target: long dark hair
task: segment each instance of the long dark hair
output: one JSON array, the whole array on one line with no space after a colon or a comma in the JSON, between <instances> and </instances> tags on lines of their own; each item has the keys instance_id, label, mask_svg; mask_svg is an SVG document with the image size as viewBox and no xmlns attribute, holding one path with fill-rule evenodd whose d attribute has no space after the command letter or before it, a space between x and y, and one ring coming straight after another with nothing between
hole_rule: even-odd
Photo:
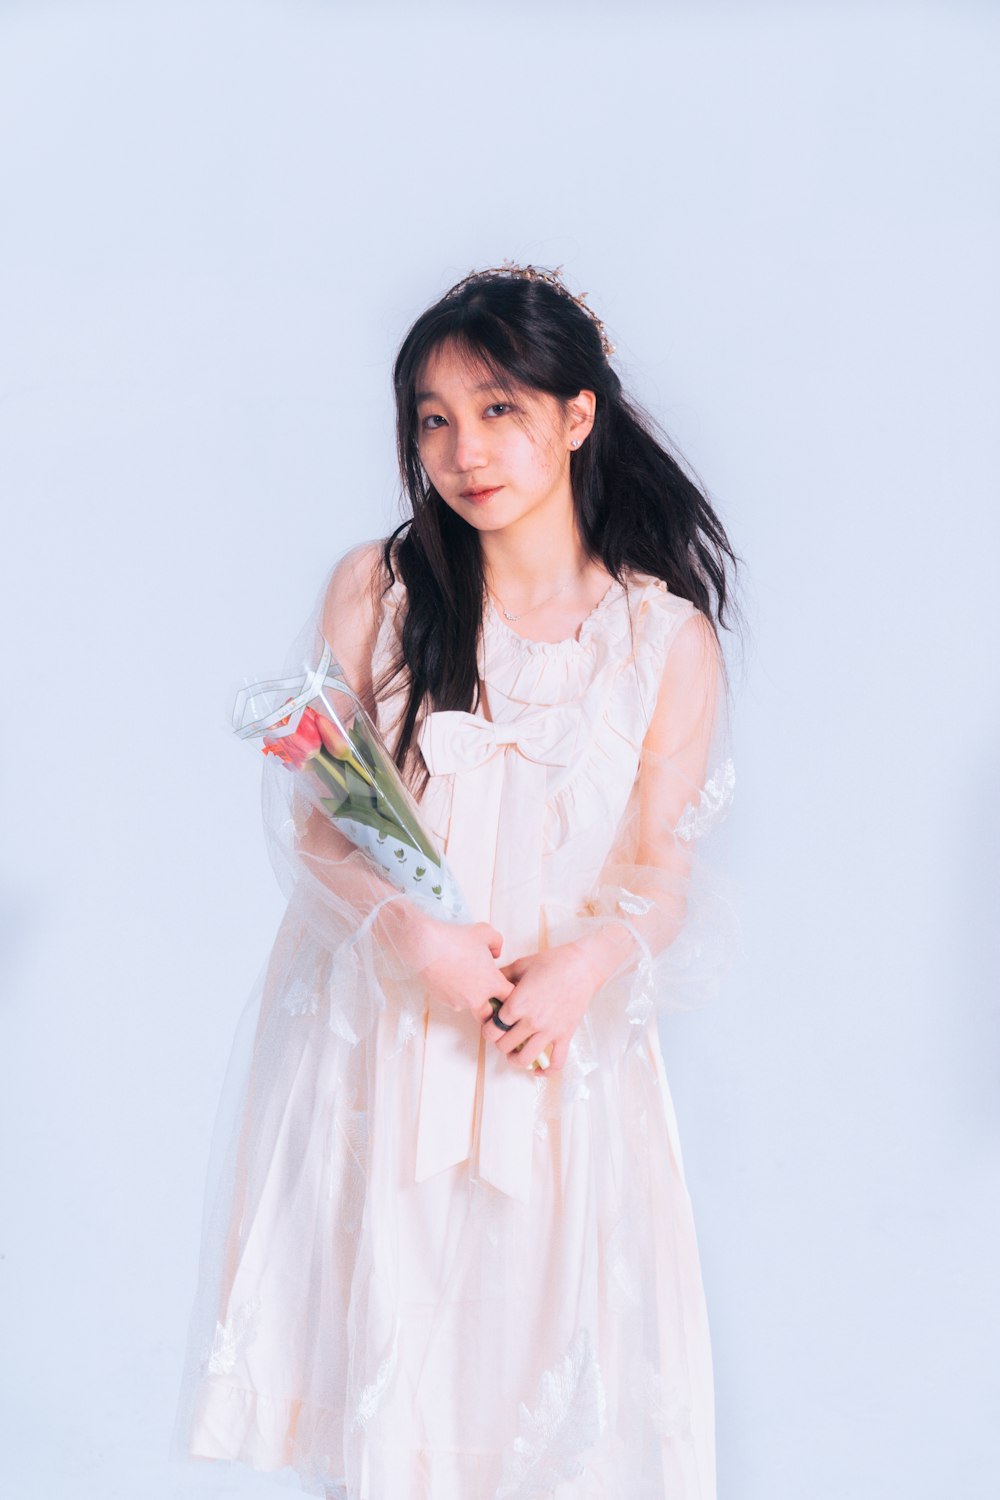
<instances>
[{"instance_id":1,"label":"long dark hair","mask_svg":"<svg viewBox=\"0 0 1000 1500\"><path fill-rule=\"evenodd\" d=\"M401 770L409 752L425 695L434 709L474 710L479 703L478 654L486 581L478 533L446 504L427 478L419 457L416 394L421 373L432 352L446 343L508 396L524 386L567 402L585 388L596 393L596 409L591 433L570 458L571 488L583 547L626 589L628 569L662 578L672 592L690 600L715 623L727 629L727 561L735 568L737 560L724 529L703 490L669 451L670 442L651 417L628 398L606 354L599 322L560 283L498 271L467 278L420 315L403 340L393 367L399 465L404 494L412 512L383 542L387 589L398 572L407 590L400 654L375 686L376 696L404 669L409 672L409 691L393 753Z\"/></svg>"}]
</instances>

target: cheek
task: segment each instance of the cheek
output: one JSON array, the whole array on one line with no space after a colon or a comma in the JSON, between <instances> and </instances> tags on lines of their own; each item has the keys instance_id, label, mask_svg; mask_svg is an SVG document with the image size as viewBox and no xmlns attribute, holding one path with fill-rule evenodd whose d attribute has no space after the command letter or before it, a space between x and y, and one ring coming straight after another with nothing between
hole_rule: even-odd
<instances>
[{"instance_id":1,"label":"cheek","mask_svg":"<svg viewBox=\"0 0 1000 1500\"><path fill-rule=\"evenodd\" d=\"M554 481L560 472L560 456L555 449L534 448L530 456L531 470L539 484L548 485Z\"/></svg>"},{"instance_id":2,"label":"cheek","mask_svg":"<svg viewBox=\"0 0 1000 1500\"><path fill-rule=\"evenodd\" d=\"M532 442L524 435L518 434L517 438L511 441L506 456L510 469L523 475L527 478L532 477L539 480L550 479L559 469L559 454L555 448L547 446L543 440Z\"/></svg>"},{"instance_id":3,"label":"cheek","mask_svg":"<svg viewBox=\"0 0 1000 1500\"><path fill-rule=\"evenodd\" d=\"M439 466L440 460L439 456L440 446L431 441L417 441L417 455L421 464L428 475L432 476Z\"/></svg>"}]
</instances>

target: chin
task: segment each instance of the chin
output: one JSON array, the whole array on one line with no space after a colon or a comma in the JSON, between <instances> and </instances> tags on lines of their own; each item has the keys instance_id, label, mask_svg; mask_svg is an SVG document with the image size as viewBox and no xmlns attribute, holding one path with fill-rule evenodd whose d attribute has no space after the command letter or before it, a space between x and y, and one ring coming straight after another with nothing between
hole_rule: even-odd
<instances>
[{"instance_id":1,"label":"chin","mask_svg":"<svg viewBox=\"0 0 1000 1500\"><path fill-rule=\"evenodd\" d=\"M498 506L495 500L479 505L465 501L451 508L474 528L479 531L496 530L519 519L519 513L513 512L508 502Z\"/></svg>"}]
</instances>

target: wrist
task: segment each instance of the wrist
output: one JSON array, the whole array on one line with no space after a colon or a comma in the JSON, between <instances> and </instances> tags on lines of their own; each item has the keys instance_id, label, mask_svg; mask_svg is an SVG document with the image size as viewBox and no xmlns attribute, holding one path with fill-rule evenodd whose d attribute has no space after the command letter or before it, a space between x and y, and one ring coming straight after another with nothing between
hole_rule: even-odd
<instances>
[{"instance_id":1,"label":"wrist","mask_svg":"<svg viewBox=\"0 0 1000 1500\"><path fill-rule=\"evenodd\" d=\"M575 940L573 945L598 977L598 988L605 983L627 962L634 958L637 946L635 937L622 921L611 921Z\"/></svg>"},{"instance_id":2,"label":"wrist","mask_svg":"<svg viewBox=\"0 0 1000 1500\"><path fill-rule=\"evenodd\" d=\"M393 948L410 968L419 971L431 960L432 930L436 925L433 919L410 899L402 895L386 902L378 913L376 924L380 942Z\"/></svg>"}]
</instances>

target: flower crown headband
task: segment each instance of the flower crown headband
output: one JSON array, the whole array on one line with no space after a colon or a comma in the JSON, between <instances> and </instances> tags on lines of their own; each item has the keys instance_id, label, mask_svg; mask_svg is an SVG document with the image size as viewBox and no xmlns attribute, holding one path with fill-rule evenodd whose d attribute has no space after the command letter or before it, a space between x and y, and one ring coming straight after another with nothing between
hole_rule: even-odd
<instances>
[{"instance_id":1,"label":"flower crown headband","mask_svg":"<svg viewBox=\"0 0 1000 1500\"><path fill-rule=\"evenodd\" d=\"M609 341L603 323L585 302L588 293L573 294L561 279L562 265L550 271L530 264L522 266L507 258L501 266L484 270L473 271L445 293L445 298L450 298L470 284L498 276L544 282L572 301L585 312L597 328L604 354L608 357L615 352L615 345Z\"/></svg>"}]
</instances>

